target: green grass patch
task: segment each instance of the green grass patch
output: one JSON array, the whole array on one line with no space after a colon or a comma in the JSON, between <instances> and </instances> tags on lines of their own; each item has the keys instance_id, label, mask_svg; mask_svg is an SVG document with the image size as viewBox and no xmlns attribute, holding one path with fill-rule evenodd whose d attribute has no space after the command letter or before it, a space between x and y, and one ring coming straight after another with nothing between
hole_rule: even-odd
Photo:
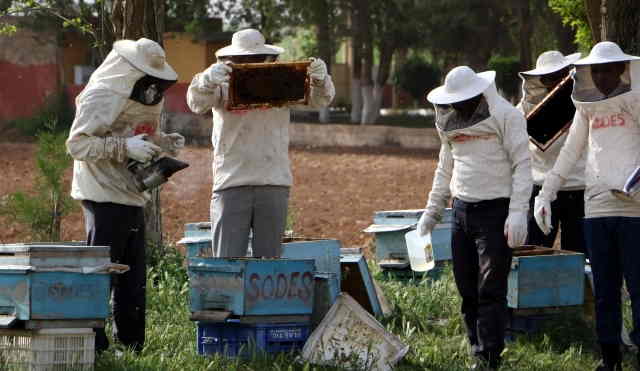
<instances>
[{"instance_id":1,"label":"green grass patch","mask_svg":"<svg viewBox=\"0 0 640 371\"><path fill-rule=\"evenodd\" d=\"M167 249L169 253L148 270L147 295L147 324L146 347L140 355L136 355L115 344L97 360L96 371L132 370L218 370L337 370L341 368L323 367L296 362L294 355L280 355L271 357L257 356L249 360L229 359L217 356L207 357L199 356L196 351L196 325L189 320L188 291L188 280L183 258L171 249ZM371 263L371 270L394 307L392 315L380 320L386 328L400 337L411 348L406 357L397 365L396 370L439 370L444 371L467 370L472 362L459 309L460 301L450 269L446 268L437 279L429 277L400 278L384 274ZM599 359L592 324L583 319L580 311L573 310L547 321L541 331L532 335L518 335L513 342L508 344L503 354L505 361L501 370L582 371L594 369ZM631 368L633 356L626 354L625 367Z\"/></svg>"}]
</instances>

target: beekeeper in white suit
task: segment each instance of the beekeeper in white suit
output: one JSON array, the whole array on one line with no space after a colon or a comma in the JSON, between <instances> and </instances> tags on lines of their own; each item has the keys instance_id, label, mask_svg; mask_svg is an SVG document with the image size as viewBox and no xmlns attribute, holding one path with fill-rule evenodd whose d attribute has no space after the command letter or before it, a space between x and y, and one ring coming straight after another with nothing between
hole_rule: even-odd
<instances>
[{"instance_id":1,"label":"beekeeper in white suit","mask_svg":"<svg viewBox=\"0 0 640 371\"><path fill-rule=\"evenodd\" d=\"M231 70L230 63L274 62L284 49L276 46L265 44L265 37L256 29L246 29L232 34L232 44L216 51L217 62L193 78L187 93L187 102L192 111L199 114L212 110L213 116L213 194L211 204L211 216L214 254L218 257L242 256L246 254L250 229L253 233L252 246L253 256L276 257L280 255L280 247L286 221L289 193L293 181L288 156L290 112L289 107L278 107L237 112L229 111L225 108L228 97L228 84ZM309 105L318 108L328 106L336 93L324 62L317 58L312 60L308 70L310 77L310 90Z\"/></svg>"},{"instance_id":2,"label":"beekeeper in white suit","mask_svg":"<svg viewBox=\"0 0 640 371\"><path fill-rule=\"evenodd\" d=\"M178 133L166 134L158 129L163 103L163 94L177 79L177 73L166 63L164 51L158 43L141 37L138 41L124 40L114 42L113 49L91 77L87 85L76 99L76 113L66 145L69 153L75 159L71 194L73 198L82 201L88 244L92 246L110 246L112 262L129 265L129 271L115 278L112 285L113 325L114 338L138 352L142 349L145 339L145 285L146 279L144 206L150 198L149 192L138 191L133 176L127 165L130 161L147 162L155 155L164 152L175 155L184 145L184 138ZM109 344L103 329L96 329L96 351L104 351Z\"/></svg>"},{"instance_id":3,"label":"beekeeper in white suit","mask_svg":"<svg viewBox=\"0 0 640 371\"><path fill-rule=\"evenodd\" d=\"M562 249L586 253L583 237L584 197L585 182L584 177L584 172L586 156L582 156L568 177L557 198L552 204L553 217L552 221L554 227L552 233L545 235L538 226L533 215L533 204L535 196L539 193L546 175L552 168L568 135L568 129L564 131L553 143L543 150L530 139L529 148L531 155L532 176L534 184L530 204L527 244L549 247L553 247L557 234L558 226L562 225L561 244ZM536 68L519 73L522 80L522 98L517 107L526 116L556 87L570 74L573 68L573 63L579 59L582 54L576 53L566 56L560 52L554 50L544 52L537 58ZM574 107L566 107L567 111Z\"/></svg>"},{"instance_id":4,"label":"beekeeper in white suit","mask_svg":"<svg viewBox=\"0 0 640 371\"><path fill-rule=\"evenodd\" d=\"M507 318L507 281L512 255L511 249L524 243L526 238L528 202L532 185L526 123L522 113L498 95L494 81L496 72L489 71L476 74L470 67L462 66L453 69L447 74L444 85L431 91L426 98L436 107L436 127L441 140L439 159L426 209L418 223L418 234L425 235L432 231L452 195L454 223L452 235L452 253L454 277L462 299L462 311L472 352L479 362L492 369L499 367L504 346L504 335Z\"/></svg>"},{"instance_id":5,"label":"beekeeper in white suit","mask_svg":"<svg viewBox=\"0 0 640 371\"><path fill-rule=\"evenodd\" d=\"M595 45L587 57L576 62L575 83L572 96L577 111L565 145L562 149L554 167L547 175L541 191L535 201L535 216L539 226L546 234L551 231L552 203L583 153L587 151L584 230L586 244L589 251L595 289L596 329L603 359L598 371L621 370L620 339L622 317L620 296L623 276L631 299L634 330L630 332L631 339L636 345L640 345L640 252L638 248L638 232L640 228L640 206L639 201L616 196L614 192L622 190L628 177L640 164L640 58L623 53L616 43L605 41Z\"/></svg>"}]
</instances>

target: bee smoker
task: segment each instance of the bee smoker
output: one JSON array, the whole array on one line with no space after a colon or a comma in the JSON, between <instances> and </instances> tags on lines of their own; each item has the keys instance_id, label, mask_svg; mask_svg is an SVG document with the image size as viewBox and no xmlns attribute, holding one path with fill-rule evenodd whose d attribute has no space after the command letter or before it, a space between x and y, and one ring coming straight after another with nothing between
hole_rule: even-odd
<instances>
[{"instance_id":1,"label":"bee smoker","mask_svg":"<svg viewBox=\"0 0 640 371\"><path fill-rule=\"evenodd\" d=\"M144 164L134 160L130 160L126 167L131 171L137 189L141 192L152 189L168 181L168 178L172 176L175 173L188 167L189 164L170 157L162 157L152 161L152 162Z\"/></svg>"}]
</instances>

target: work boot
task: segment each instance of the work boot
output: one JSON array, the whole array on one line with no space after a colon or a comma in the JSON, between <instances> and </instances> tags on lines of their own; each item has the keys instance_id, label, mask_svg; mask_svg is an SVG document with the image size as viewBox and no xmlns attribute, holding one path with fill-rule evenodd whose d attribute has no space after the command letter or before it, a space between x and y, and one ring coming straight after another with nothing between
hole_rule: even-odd
<instances>
[{"instance_id":1,"label":"work boot","mask_svg":"<svg viewBox=\"0 0 640 371\"><path fill-rule=\"evenodd\" d=\"M601 348L602 360L600 364L596 369L596 371L622 371L622 360L621 355L620 348L618 344L607 344L601 343Z\"/></svg>"}]
</instances>

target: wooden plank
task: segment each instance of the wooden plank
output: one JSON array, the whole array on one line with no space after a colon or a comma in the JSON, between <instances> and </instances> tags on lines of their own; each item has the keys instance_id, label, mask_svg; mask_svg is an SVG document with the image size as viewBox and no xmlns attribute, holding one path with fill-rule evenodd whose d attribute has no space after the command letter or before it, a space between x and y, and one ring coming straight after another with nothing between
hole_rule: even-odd
<instances>
[{"instance_id":1,"label":"wooden plank","mask_svg":"<svg viewBox=\"0 0 640 371\"><path fill-rule=\"evenodd\" d=\"M231 311L198 311L196 312L192 312L191 317L190 315L190 320L195 321L222 322L228 319L231 315Z\"/></svg>"},{"instance_id":2,"label":"wooden plank","mask_svg":"<svg viewBox=\"0 0 640 371\"><path fill-rule=\"evenodd\" d=\"M44 329L71 328L105 328L105 321L100 319L90 319L88 320L30 320L24 321L25 329L31 330Z\"/></svg>"}]
</instances>

